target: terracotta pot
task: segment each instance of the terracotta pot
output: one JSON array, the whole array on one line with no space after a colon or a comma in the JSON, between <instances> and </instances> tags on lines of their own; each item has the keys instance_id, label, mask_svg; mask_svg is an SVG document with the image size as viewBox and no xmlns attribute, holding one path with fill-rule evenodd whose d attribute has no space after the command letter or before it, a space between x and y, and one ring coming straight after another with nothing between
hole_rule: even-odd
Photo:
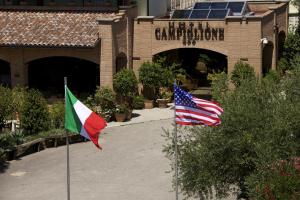
<instances>
[{"instance_id":1,"label":"terracotta pot","mask_svg":"<svg viewBox=\"0 0 300 200\"><path fill-rule=\"evenodd\" d=\"M146 100L144 101L145 109L152 109L154 107L153 104L153 100Z\"/></svg>"},{"instance_id":2,"label":"terracotta pot","mask_svg":"<svg viewBox=\"0 0 300 200\"><path fill-rule=\"evenodd\" d=\"M126 119L129 120L132 118L132 110L128 110L126 113Z\"/></svg>"},{"instance_id":3,"label":"terracotta pot","mask_svg":"<svg viewBox=\"0 0 300 200\"><path fill-rule=\"evenodd\" d=\"M124 122L126 118L126 113L115 113L115 117L117 122Z\"/></svg>"},{"instance_id":4,"label":"terracotta pot","mask_svg":"<svg viewBox=\"0 0 300 200\"><path fill-rule=\"evenodd\" d=\"M168 99L157 99L158 107L161 108L167 108L168 107L167 102L168 104Z\"/></svg>"}]
</instances>

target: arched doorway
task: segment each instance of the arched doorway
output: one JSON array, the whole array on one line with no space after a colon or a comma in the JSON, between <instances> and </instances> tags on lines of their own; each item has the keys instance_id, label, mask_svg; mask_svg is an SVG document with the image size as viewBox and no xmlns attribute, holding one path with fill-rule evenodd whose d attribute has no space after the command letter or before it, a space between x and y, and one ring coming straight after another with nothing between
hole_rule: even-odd
<instances>
[{"instance_id":1,"label":"arched doorway","mask_svg":"<svg viewBox=\"0 0 300 200\"><path fill-rule=\"evenodd\" d=\"M264 76L267 73L272 69L273 53L274 46L273 43L269 41L268 44L264 45L263 50L263 63L262 70Z\"/></svg>"},{"instance_id":2,"label":"arched doorway","mask_svg":"<svg viewBox=\"0 0 300 200\"><path fill-rule=\"evenodd\" d=\"M11 74L10 63L7 62L3 60L0 60L0 85L9 86L10 88L11 84Z\"/></svg>"},{"instance_id":3,"label":"arched doorway","mask_svg":"<svg viewBox=\"0 0 300 200\"><path fill-rule=\"evenodd\" d=\"M96 88L100 83L100 76L99 65L95 63L85 60L77 58L69 57L47 57L32 61L28 63L28 84L30 88L35 88L41 90L47 96L51 96L55 95L64 96L64 77L68 77L68 86L74 93L80 97L85 97L90 94L94 92Z\"/></svg>"},{"instance_id":4,"label":"arched doorway","mask_svg":"<svg viewBox=\"0 0 300 200\"><path fill-rule=\"evenodd\" d=\"M210 87L211 82L208 78L208 74L216 72L223 72L221 71L227 72L227 56L217 52L205 49L189 48L181 48L177 49L174 49L162 52L157 54L152 57L154 61L161 57L165 57L167 64L177 63L186 73L188 81L191 83L189 89L195 89L201 87Z\"/></svg>"}]
</instances>

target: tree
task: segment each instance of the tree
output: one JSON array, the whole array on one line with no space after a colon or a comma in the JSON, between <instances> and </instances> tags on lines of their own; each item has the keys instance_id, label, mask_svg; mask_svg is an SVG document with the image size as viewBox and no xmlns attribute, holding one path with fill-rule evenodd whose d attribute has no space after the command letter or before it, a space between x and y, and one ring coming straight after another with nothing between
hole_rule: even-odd
<instances>
[{"instance_id":1,"label":"tree","mask_svg":"<svg viewBox=\"0 0 300 200\"><path fill-rule=\"evenodd\" d=\"M12 94L10 89L2 86L0 84L0 132L5 125L5 120L8 120L8 117L11 116L12 112Z\"/></svg>"},{"instance_id":2,"label":"tree","mask_svg":"<svg viewBox=\"0 0 300 200\"><path fill-rule=\"evenodd\" d=\"M36 90L32 89L30 89L25 95L25 100L22 107L21 111L21 115L20 119L22 128L26 131L27 134L36 134L40 132L41 131L45 131L49 129L51 120L50 120L48 108L46 100L45 100L40 92Z\"/></svg>"},{"instance_id":3,"label":"tree","mask_svg":"<svg viewBox=\"0 0 300 200\"><path fill-rule=\"evenodd\" d=\"M238 190L238 197L248 199L253 198L271 200L265 195L261 198L257 198L261 193L255 189L264 187L266 183L277 186L273 188L269 188L271 194L276 195L274 199L289 199L287 198L282 198L288 190L291 198L299 199L299 189L297 180L299 173L294 169L286 170L290 175L290 179L285 179L279 176L270 176L280 169L273 166L282 161L286 162L300 155L300 110L295 108L300 108L300 94L299 90L300 78L300 66L297 65L295 69L278 80L278 76L271 75L259 81L255 79L252 75L248 76L239 75L233 78L238 87L234 89L225 91L221 98L221 105L224 109L224 113L221 117L223 123L218 127L195 127L187 129L181 129L182 133L179 139L179 179L182 190L188 196L202 197L207 200L211 194L212 188L215 188L217 197L226 197L228 191L232 190L232 186L237 186ZM165 149L169 156L173 154L172 142ZM285 191L281 188L285 185L289 188ZM246 74L252 74L248 70ZM214 87L220 87L217 83ZM165 135L171 139L169 134ZM282 182L275 182L279 180Z\"/></svg>"}]
</instances>

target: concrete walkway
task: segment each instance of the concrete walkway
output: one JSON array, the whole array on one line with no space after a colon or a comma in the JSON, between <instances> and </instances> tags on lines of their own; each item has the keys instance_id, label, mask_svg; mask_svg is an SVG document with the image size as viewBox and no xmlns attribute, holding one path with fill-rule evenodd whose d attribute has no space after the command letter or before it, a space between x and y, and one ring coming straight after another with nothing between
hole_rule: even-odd
<instances>
[{"instance_id":1,"label":"concrete walkway","mask_svg":"<svg viewBox=\"0 0 300 200\"><path fill-rule=\"evenodd\" d=\"M122 122L116 122L114 121L109 123L108 126L108 127L112 127L121 126L127 125L140 123L154 121L160 120L173 118L174 116L174 104L172 103L170 103L168 108L157 108L149 109L137 110L133 110L132 117L132 119L128 121Z\"/></svg>"},{"instance_id":2,"label":"concrete walkway","mask_svg":"<svg viewBox=\"0 0 300 200\"><path fill-rule=\"evenodd\" d=\"M70 148L71 182L71 200L163 200L174 199L175 195L172 189L172 173L167 173L171 168L171 162L167 159L162 151L165 141L161 134L163 134L162 127L166 129L172 129L172 118L173 111L170 107L166 109L154 108L156 109L134 111L135 117L130 121L123 123L111 122L101 135L99 143L103 147L103 151L97 150L91 142L72 144ZM0 173L0 200L61 200L66 199L66 149L64 145L60 147L47 149L38 153L32 154L10 162L5 170Z\"/></svg>"}]
</instances>

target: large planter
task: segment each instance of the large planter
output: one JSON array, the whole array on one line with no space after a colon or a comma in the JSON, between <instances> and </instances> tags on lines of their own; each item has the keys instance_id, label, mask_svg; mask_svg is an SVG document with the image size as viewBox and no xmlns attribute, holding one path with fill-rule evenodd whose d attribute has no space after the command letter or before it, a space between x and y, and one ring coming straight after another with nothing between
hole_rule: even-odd
<instances>
[{"instance_id":1,"label":"large planter","mask_svg":"<svg viewBox=\"0 0 300 200\"><path fill-rule=\"evenodd\" d=\"M166 108L169 106L167 104L169 100L167 99L157 99L158 107L161 108Z\"/></svg>"},{"instance_id":2,"label":"large planter","mask_svg":"<svg viewBox=\"0 0 300 200\"><path fill-rule=\"evenodd\" d=\"M126 120L130 120L132 117L132 111L133 110L129 109L128 110L126 113Z\"/></svg>"},{"instance_id":3,"label":"large planter","mask_svg":"<svg viewBox=\"0 0 300 200\"><path fill-rule=\"evenodd\" d=\"M126 113L115 113L115 118L117 122L124 122L126 118Z\"/></svg>"},{"instance_id":4,"label":"large planter","mask_svg":"<svg viewBox=\"0 0 300 200\"><path fill-rule=\"evenodd\" d=\"M154 107L153 103L154 105L153 100L145 100L144 103L145 109L151 109Z\"/></svg>"}]
</instances>

